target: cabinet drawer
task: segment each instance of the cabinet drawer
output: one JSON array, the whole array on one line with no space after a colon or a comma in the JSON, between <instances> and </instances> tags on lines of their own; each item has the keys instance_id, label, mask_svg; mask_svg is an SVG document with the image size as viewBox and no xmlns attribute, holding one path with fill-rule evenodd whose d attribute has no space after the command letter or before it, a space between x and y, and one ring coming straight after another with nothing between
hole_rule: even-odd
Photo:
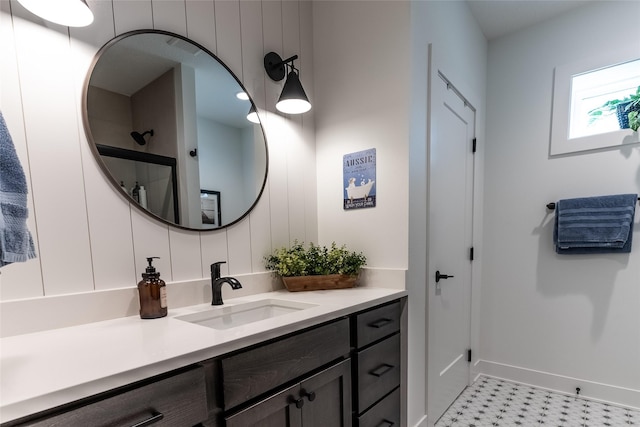
<instances>
[{"instance_id":1,"label":"cabinet drawer","mask_svg":"<svg viewBox=\"0 0 640 427\"><path fill-rule=\"evenodd\" d=\"M358 411L360 414L400 384L400 365L401 359L400 350L400 334L396 334L358 353L358 390L359 394Z\"/></svg>"},{"instance_id":2,"label":"cabinet drawer","mask_svg":"<svg viewBox=\"0 0 640 427\"><path fill-rule=\"evenodd\" d=\"M191 370L105 399L31 424L23 424L31 426L44 427L90 426L95 427L128 427L136 425L141 425L157 427L166 426L193 426L207 419L208 413L206 398L205 379L203 369L199 367ZM146 420L148 424L141 424Z\"/></svg>"},{"instance_id":3,"label":"cabinet drawer","mask_svg":"<svg viewBox=\"0 0 640 427\"><path fill-rule=\"evenodd\" d=\"M350 352L349 323L348 319L342 319L325 325L233 355L221 360L223 380L224 406L228 410L305 374L343 356Z\"/></svg>"},{"instance_id":4,"label":"cabinet drawer","mask_svg":"<svg viewBox=\"0 0 640 427\"><path fill-rule=\"evenodd\" d=\"M396 390L382 400L364 414L358 418L358 427L400 427L400 388L396 388Z\"/></svg>"},{"instance_id":5,"label":"cabinet drawer","mask_svg":"<svg viewBox=\"0 0 640 427\"><path fill-rule=\"evenodd\" d=\"M357 347L360 348L384 337L400 330L400 317L401 309L399 301L357 315L356 319L357 327Z\"/></svg>"}]
</instances>

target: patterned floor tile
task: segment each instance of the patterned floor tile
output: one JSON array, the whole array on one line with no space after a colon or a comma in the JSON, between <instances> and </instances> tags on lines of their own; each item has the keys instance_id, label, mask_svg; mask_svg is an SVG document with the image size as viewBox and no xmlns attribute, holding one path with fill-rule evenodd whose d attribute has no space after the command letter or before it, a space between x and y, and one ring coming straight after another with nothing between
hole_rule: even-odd
<instances>
[{"instance_id":1,"label":"patterned floor tile","mask_svg":"<svg viewBox=\"0 0 640 427\"><path fill-rule=\"evenodd\" d=\"M495 426L514 427L613 427L640 426L640 411L632 410L612 405L595 402L575 396L568 396L529 386L489 377L481 376L473 385L467 387L436 424L436 427L491 427Z\"/></svg>"}]
</instances>

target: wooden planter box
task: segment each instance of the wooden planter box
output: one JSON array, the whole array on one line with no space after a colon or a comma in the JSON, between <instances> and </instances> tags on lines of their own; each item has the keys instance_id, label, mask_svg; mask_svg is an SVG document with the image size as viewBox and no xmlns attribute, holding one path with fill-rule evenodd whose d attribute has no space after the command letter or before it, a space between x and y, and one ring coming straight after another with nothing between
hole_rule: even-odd
<instances>
[{"instance_id":1,"label":"wooden planter box","mask_svg":"<svg viewBox=\"0 0 640 427\"><path fill-rule=\"evenodd\" d=\"M333 275L301 276L281 277L288 291L295 292L299 291L322 290L351 288L356 286L357 276L335 274Z\"/></svg>"}]
</instances>

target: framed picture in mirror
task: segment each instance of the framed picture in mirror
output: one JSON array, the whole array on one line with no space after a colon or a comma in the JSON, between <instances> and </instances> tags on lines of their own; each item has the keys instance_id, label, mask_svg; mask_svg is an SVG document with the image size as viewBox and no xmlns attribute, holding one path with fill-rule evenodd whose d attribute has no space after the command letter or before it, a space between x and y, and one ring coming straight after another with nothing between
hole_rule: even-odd
<instances>
[{"instance_id":1,"label":"framed picture in mirror","mask_svg":"<svg viewBox=\"0 0 640 427\"><path fill-rule=\"evenodd\" d=\"M201 197L201 211L202 223L204 227L209 227L213 228L221 226L221 215L220 192L218 191L200 189Z\"/></svg>"}]
</instances>

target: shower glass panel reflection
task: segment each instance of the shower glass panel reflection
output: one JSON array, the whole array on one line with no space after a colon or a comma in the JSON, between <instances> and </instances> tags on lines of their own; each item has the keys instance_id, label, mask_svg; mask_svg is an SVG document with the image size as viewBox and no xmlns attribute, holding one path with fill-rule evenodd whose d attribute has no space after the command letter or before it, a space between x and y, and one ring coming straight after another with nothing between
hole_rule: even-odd
<instances>
[{"instance_id":1,"label":"shower glass panel reflection","mask_svg":"<svg viewBox=\"0 0 640 427\"><path fill-rule=\"evenodd\" d=\"M177 188L176 159L163 156L97 144L97 149L109 171L127 194L133 198L132 191L136 184L143 186L146 191L146 210L161 218L180 225L177 194Z\"/></svg>"}]
</instances>

